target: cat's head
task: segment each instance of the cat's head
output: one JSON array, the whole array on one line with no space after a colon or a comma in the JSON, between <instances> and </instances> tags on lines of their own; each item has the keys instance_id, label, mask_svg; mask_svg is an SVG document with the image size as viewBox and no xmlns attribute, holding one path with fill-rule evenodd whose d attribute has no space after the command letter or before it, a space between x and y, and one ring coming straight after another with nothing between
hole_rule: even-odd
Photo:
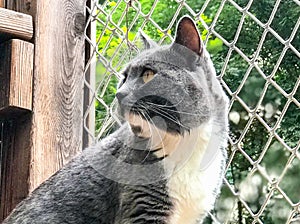
<instances>
[{"instance_id":1,"label":"cat's head","mask_svg":"<svg viewBox=\"0 0 300 224\"><path fill-rule=\"evenodd\" d=\"M216 78L215 70L208 54L201 40L199 33L193 20L189 17L185 16L179 22L177 26L175 41L170 45L164 46L159 46L145 35L141 34L146 49L128 64L123 73L124 78L120 81L117 97L119 105L119 114L129 122L134 132L142 137L148 137L143 135L143 128L150 124L169 133L183 134L185 132L197 127L206 122L215 114L226 106L226 98Z\"/></svg>"}]
</instances>

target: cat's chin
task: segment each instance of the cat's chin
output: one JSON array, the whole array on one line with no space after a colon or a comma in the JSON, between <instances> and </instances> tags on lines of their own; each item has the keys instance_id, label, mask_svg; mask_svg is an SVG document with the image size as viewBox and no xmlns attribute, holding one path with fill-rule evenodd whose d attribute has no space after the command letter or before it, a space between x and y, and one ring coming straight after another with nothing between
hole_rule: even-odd
<instances>
[{"instance_id":1,"label":"cat's chin","mask_svg":"<svg viewBox=\"0 0 300 224\"><path fill-rule=\"evenodd\" d=\"M131 130L136 137L145 139L149 140L150 148L148 148L152 151L156 151L155 152L159 158L160 157L164 156L165 157L171 154L173 150L177 145L180 140L183 136L182 135L167 131L167 128L165 129L158 128L158 127L145 119L141 116L135 113L125 113L125 118L129 125L131 129Z\"/></svg>"},{"instance_id":2,"label":"cat's chin","mask_svg":"<svg viewBox=\"0 0 300 224\"><path fill-rule=\"evenodd\" d=\"M125 116L125 119L129 124L134 135L138 137L147 139L151 138L151 134L150 125L148 121L144 119L143 118L143 117L137 114L133 113L125 113L124 118Z\"/></svg>"}]
</instances>

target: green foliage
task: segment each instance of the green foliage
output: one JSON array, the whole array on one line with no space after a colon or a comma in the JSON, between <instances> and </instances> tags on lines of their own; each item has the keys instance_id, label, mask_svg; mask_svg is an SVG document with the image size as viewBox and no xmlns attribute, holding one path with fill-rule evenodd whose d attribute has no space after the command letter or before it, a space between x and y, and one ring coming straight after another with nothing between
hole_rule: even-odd
<instances>
[{"instance_id":1,"label":"green foliage","mask_svg":"<svg viewBox=\"0 0 300 224\"><path fill-rule=\"evenodd\" d=\"M104 101L100 101L96 100L95 103L95 108L96 124L95 129L96 127L96 131L99 131L101 128L105 120L105 119L109 113L108 109L107 111L107 106L111 104L113 101L114 100L117 89L116 87L118 82L118 80L116 76L112 75L112 76L108 78L107 83L109 83L109 84L103 94L102 99Z\"/></svg>"},{"instance_id":2,"label":"green foliage","mask_svg":"<svg viewBox=\"0 0 300 224\"><path fill-rule=\"evenodd\" d=\"M300 108L293 103L286 105L287 101L278 88L271 84L267 84L265 79L256 68L252 68L243 87L240 86L250 65L240 55L233 51L225 71L223 78L232 93L237 94L250 109L256 109L258 115L273 129L278 122L280 123L275 131L290 148L296 147L300 138ZM300 184L299 172L294 171L300 169L299 158L294 158L292 165L287 165L291 155L287 149L273 137L269 146L267 143L271 137L261 122L256 119L251 120L247 110L236 100L231 107L231 114L238 114L238 121L230 120L231 137L235 142L240 141L240 147L254 162L258 162L267 172L270 177L278 179L286 166L290 167L279 185L294 203L299 202L300 198L299 192L295 186ZM264 41L261 51L257 53L257 47L261 39L264 30L250 17L246 16L240 33L235 44L249 59L253 59L255 54L260 53L256 60L258 66L267 77L272 76L272 80L289 95L296 87L296 82L299 78L299 72L300 64L299 59L292 50L288 49L275 74L274 69L283 50L284 46L274 35L268 32ZM291 1L282 1L270 26L285 40L289 38L300 13L300 7ZM242 15L231 3L226 3L221 13L215 28L229 43L235 40L236 31ZM234 155L233 160L227 174L227 178L237 191L242 191L241 183L246 182L246 178L251 170L255 169L240 152L231 147L228 152L230 156ZM261 218L264 223L285 223L292 209L285 199L278 192L272 194L270 201ZM263 22L267 22L274 7L275 1L271 0L254 0L249 10L253 14ZM255 189L255 202L245 200L255 214L266 198L270 184L264 177L258 174L260 182ZM251 216L242 205L232 204L236 212L230 218L238 223L252 223L249 220ZM223 50L211 55L219 75L228 54L228 48L223 46ZM220 203L230 199L234 200L234 196L222 193ZM300 49L299 35L296 35L292 43L296 49ZM241 6L245 7L248 1L235 1ZM249 123L250 127L243 137L243 132ZM287 112L283 114L284 108L288 106ZM263 96L263 88L268 88ZM278 210L282 211L284 215L277 213ZM299 100L299 96L295 94L294 97ZM263 98L260 104L261 96Z\"/></svg>"},{"instance_id":3,"label":"green foliage","mask_svg":"<svg viewBox=\"0 0 300 224\"><path fill-rule=\"evenodd\" d=\"M296 83L299 78L300 63L298 57L291 49L287 49L281 63L278 61L285 47L270 31L264 36L264 30L249 16L244 17L242 28L238 36L237 31L243 15L237 8L227 1L218 18L214 30L222 36L229 44L233 44L241 50L243 54L251 60L255 60L257 67L253 67L235 50L229 53L229 47L220 39L213 35L207 36L208 32L200 22L197 24L201 32L201 38L207 41L206 46L216 67L217 74L221 75L229 89L228 95L232 94L236 95L266 123L272 130L277 135L292 149L299 144L300 136L300 118L299 107L294 103L287 100L282 93L291 94L299 101L300 97L300 88L296 89ZM271 136L260 120L253 117L239 100L235 100L230 109L230 136L233 142L238 144L239 148L230 146L228 150L229 156L233 158L226 175L228 181L236 191L243 191L243 187L247 182L249 189L245 192L252 197L244 199L254 213L258 212L269 193L271 198L260 219L265 224L285 223L292 208L277 190L272 190L269 182L245 156L246 153L251 160L261 166L269 176L275 180L283 175L279 186L295 204L300 201L298 187L300 183L299 171L300 163L297 157L290 161L292 154L279 140ZM138 14L135 8L126 6L125 1L116 1L109 0L105 11L112 16L109 22L104 15L99 14L99 19L105 23L97 23L97 31L98 51L103 55L114 70L119 71L121 67L135 53L133 49L129 55L126 42L122 38L128 34L128 39L139 46L136 36L138 29L142 26L143 31L154 40L163 44L171 42L170 36L174 36L176 21L170 24L178 10L179 5L176 0L159 1L150 17L161 29L157 28L154 24ZM270 27L285 40L289 40L300 14L300 8L293 0L281 1L273 21L269 21L276 0L254 0L249 9L251 13L263 23L270 22ZM108 112L104 104L110 105L116 92L116 85L118 80L111 69L107 69L107 64L103 62L99 64L97 81L100 86L99 91L100 98L96 103L97 132L103 124ZM233 223L251 223L253 219L245 207L231 192L228 187L224 186L221 196L217 203L216 214L220 220L229 220ZM202 20L209 26L214 19L221 2L220 0L211 0L207 8L201 16ZM139 0L140 8L144 14L148 14L152 9L154 0ZM205 1L200 0L186 0L186 2L195 12L199 12ZM298 31L293 39L289 41L298 52L300 48L300 36ZM249 0L234 0L239 6L246 7ZM183 15L191 13L184 7L179 12L177 20ZM263 36L264 37L262 49L256 52ZM223 72L224 63L229 56L228 64ZM209 218L204 223L213 223ZM274 70L279 62L278 70ZM282 174L286 166L289 168ZM265 80L271 80L275 85Z\"/></svg>"},{"instance_id":4,"label":"green foliage","mask_svg":"<svg viewBox=\"0 0 300 224\"><path fill-rule=\"evenodd\" d=\"M144 18L138 15L136 11L133 7L127 7L126 3L122 1L118 2L114 1L107 1L107 6L105 10L108 14L112 13L111 20L108 21L105 15L99 13L99 19L105 23L97 23L96 39L99 53L105 57L116 71L120 70L122 66L129 58L123 58L124 53L128 50L127 44L123 37L128 36L129 41L133 42L141 48L140 43L135 41L137 32L144 23L143 31L154 40L158 42L163 40L163 43L166 44L171 42L169 35L174 36L175 32L175 24L171 27L169 27L169 23L172 19L178 7L178 3L174 0L170 0L168 1L159 1L156 6L151 17L161 28L160 30L150 22L145 23ZM99 132L107 117L108 113L107 108L104 104L109 105L112 103L116 92L117 78L112 72L107 70L106 65L107 64L99 62L97 66L97 75L96 79L98 87L100 84L99 93L100 95L103 91L108 86L102 98L104 102L97 100L95 104L96 112L96 132ZM212 53L217 53L221 51L223 47L223 42L218 38L214 38L210 35L207 45L207 49ZM140 0L139 3L144 14L149 13L155 0ZM198 23L199 28L203 30L201 38L205 40L207 33L201 23ZM212 19L202 14L201 18L208 24L212 23ZM187 10L182 10L179 14L178 18L188 13ZM161 32L161 29L165 30L167 32ZM200 1L194 6L201 4ZM121 26L121 30L117 28ZM107 81L110 84L107 86Z\"/></svg>"}]
</instances>

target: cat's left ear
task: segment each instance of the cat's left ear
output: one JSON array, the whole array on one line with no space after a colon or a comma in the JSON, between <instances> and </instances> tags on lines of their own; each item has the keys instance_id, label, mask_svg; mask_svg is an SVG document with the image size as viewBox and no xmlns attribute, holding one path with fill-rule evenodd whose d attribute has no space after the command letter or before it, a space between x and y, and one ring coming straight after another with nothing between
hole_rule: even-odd
<instances>
[{"instance_id":1,"label":"cat's left ear","mask_svg":"<svg viewBox=\"0 0 300 224\"><path fill-rule=\"evenodd\" d=\"M152 40L141 30L139 30L139 34L140 38L142 41L145 49L149 49L153 48L158 47L158 44Z\"/></svg>"},{"instance_id":2,"label":"cat's left ear","mask_svg":"<svg viewBox=\"0 0 300 224\"><path fill-rule=\"evenodd\" d=\"M203 49L203 44L200 37L198 30L193 20L188 16L183 16L180 20L177 26L176 36L175 43L182 45L188 48L196 53L201 56Z\"/></svg>"}]
</instances>

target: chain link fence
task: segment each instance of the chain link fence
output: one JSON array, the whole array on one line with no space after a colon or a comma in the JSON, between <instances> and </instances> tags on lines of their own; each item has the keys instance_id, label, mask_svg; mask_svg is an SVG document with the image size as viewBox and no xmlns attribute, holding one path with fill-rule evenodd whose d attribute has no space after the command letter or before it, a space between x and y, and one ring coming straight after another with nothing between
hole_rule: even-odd
<instances>
[{"instance_id":1,"label":"chain link fence","mask_svg":"<svg viewBox=\"0 0 300 224\"><path fill-rule=\"evenodd\" d=\"M118 72L140 49L137 31L141 29L160 44L170 43L174 34L175 24L182 15L189 14L196 22L202 33L202 37L215 65L219 79L225 91L231 100L229 117L230 123L230 132L228 152L227 172L221 194L216 203L215 209L204 223L300 223L300 115L300 90L299 86L300 56L300 0L169 0L165 1L153 0L119 0L111 1L92 0L87 7L88 14L86 38L90 54L87 60L85 73L86 105L84 116L85 135L89 142L96 142L114 128L115 118L114 113L116 85L120 76Z\"/></svg>"}]
</instances>

